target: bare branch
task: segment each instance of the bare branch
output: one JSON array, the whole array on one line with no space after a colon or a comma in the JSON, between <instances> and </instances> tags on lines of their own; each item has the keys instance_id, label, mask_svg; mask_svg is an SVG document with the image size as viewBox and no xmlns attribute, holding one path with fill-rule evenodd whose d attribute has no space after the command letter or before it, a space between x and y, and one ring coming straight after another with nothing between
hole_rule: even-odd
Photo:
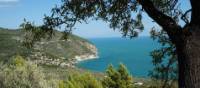
<instances>
[{"instance_id":1,"label":"bare branch","mask_svg":"<svg viewBox=\"0 0 200 88\"><path fill-rule=\"evenodd\" d=\"M188 13L192 11L192 9L187 10L183 15L182 13L181 19L187 24L189 24L189 20L187 16Z\"/></svg>"}]
</instances>

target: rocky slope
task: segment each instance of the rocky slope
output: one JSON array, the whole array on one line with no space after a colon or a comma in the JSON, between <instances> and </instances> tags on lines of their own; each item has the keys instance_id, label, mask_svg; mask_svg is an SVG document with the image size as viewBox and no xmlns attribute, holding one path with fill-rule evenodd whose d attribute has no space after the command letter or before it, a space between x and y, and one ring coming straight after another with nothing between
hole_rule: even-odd
<instances>
[{"instance_id":1,"label":"rocky slope","mask_svg":"<svg viewBox=\"0 0 200 88\"><path fill-rule=\"evenodd\" d=\"M74 35L70 35L68 39L69 40L60 40L60 39L62 35L60 32L55 32L55 36L52 39L48 40L42 40L41 42L37 42L32 49L27 49L26 47L22 46L22 44L23 38L22 40L23 33L19 30L11 30L0 28L0 61L8 61L10 60L8 59L17 54L19 54L27 58L27 60L31 60L31 61L41 65L49 65L65 67L68 66L74 66L73 64L77 63L79 61L96 58L98 54L97 55L97 50L95 46L88 41L84 39Z\"/></svg>"}]
</instances>

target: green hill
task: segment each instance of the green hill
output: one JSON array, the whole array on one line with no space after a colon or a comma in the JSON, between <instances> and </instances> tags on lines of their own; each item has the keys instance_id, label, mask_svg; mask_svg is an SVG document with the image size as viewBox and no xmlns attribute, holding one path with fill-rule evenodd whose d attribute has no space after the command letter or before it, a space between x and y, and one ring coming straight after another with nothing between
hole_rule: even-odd
<instances>
[{"instance_id":1,"label":"green hill","mask_svg":"<svg viewBox=\"0 0 200 88\"><path fill-rule=\"evenodd\" d=\"M10 30L2 28L0 28L0 60L3 61L8 61L11 57L16 55L18 54L23 56L30 60L31 60L39 64L52 65L65 65L68 63L66 62L75 61L76 57L80 58L82 57L86 58L91 55L96 56L97 54L97 50L94 45L93 45L87 40L82 38L75 35L70 35L68 39L69 40L60 40L62 33L57 31L56 30L55 35L52 39L48 40L42 40L41 42L37 42L32 49L28 49L24 46L22 46L23 36L24 34L19 30Z\"/></svg>"}]
</instances>

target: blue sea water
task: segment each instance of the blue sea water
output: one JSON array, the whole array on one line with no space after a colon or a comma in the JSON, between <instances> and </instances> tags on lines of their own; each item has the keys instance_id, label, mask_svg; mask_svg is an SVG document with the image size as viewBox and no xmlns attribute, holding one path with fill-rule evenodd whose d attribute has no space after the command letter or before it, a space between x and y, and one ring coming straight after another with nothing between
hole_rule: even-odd
<instances>
[{"instance_id":1,"label":"blue sea water","mask_svg":"<svg viewBox=\"0 0 200 88\"><path fill-rule=\"evenodd\" d=\"M111 64L115 67L118 67L120 63L121 63L125 64L129 71L131 75L138 77L148 77L148 73L151 69L152 71L153 66L151 62L150 52L155 49L160 47L160 45L155 41L154 41L149 37L141 37L132 39L124 38L100 38L88 39L98 48L98 52L99 58L91 60L83 61L77 64L77 66L81 68L86 69L93 71L101 72L105 72L106 68Z\"/></svg>"}]
</instances>

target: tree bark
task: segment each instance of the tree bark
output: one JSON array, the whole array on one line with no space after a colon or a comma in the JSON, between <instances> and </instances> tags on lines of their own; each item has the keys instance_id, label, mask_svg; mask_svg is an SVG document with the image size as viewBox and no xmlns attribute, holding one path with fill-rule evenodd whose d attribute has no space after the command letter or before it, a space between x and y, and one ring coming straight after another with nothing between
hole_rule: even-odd
<instances>
[{"instance_id":1,"label":"tree bark","mask_svg":"<svg viewBox=\"0 0 200 88\"><path fill-rule=\"evenodd\" d=\"M183 36L179 38L178 42L175 43L176 47L178 58L179 76L178 78L179 84L179 88L200 88L200 26L196 25L192 25L194 26L187 27L191 30L193 30L190 35L191 36ZM179 41L182 40L182 42Z\"/></svg>"},{"instance_id":2,"label":"tree bark","mask_svg":"<svg viewBox=\"0 0 200 88\"><path fill-rule=\"evenodd\" d=\"M179 88L200 88L200 21L199 23L200 17L200 12L199 14L200 8L200 0L190 0L192 9L191 17L191 21L188 27L184 27L183 32L184 37L182 37L183 42L177 42L175 43L176 45L178 57L179 71ZM188 34L189 32L189 36Z\"/></svg>"},{"instance_id":3,"label":"tree bark","mask_svg":"<svg viewBox=\"0 0 200 88\"><path fill-rule=\"evenodd\" d=\"M200 88L200 21L199 23L200 17L199 10L200 4L199 6L200 1L198 0L189 0L191 1L192 11L191 22L189 26L184 28L182 28L178 25L176 23L173 19L168 16L167 16L155 8L153 4L150 0L138 0L141 5L142 5L144 9L150 17L156 21L168 34L170 39L171 39L172 43L174 43L176 47L176 52L178 56L179 77L178 78L179 84L179 88Z\"/></svg>"},{"instance_id":4,"label":"tree bark","mask_svg":"<svg viewBox=\"0 0 200 88\"><path fill-rule=\"evenodd\" d=\"M190 0L192 10L191 19L191 23L196 25L200 25L199 19L200 21L200 15L199 17L200 13L200 8L199 10L200 6L200 0Z\"/></svg>"},{"instance_id":5,"label":"tree bark","mask_svg":"<svg viewBox=\"0 0 200 88\"><path fill-rule=\"evenodd\" d=\"M149 16L150 17L164 29L167 33L172 42L173 43L174 43L176 47L176 51L178 58L179 77L178 78L179 84L179 88L200 88L200 21L200 0L190 0L192 9L191 20L192 21L188 24L185 25L187 26L183 28L180 26L170 17L161 12L157 9L156 9L151 0L137 0L142 6L145 11Z\"/></svg>"}]
</instances>

